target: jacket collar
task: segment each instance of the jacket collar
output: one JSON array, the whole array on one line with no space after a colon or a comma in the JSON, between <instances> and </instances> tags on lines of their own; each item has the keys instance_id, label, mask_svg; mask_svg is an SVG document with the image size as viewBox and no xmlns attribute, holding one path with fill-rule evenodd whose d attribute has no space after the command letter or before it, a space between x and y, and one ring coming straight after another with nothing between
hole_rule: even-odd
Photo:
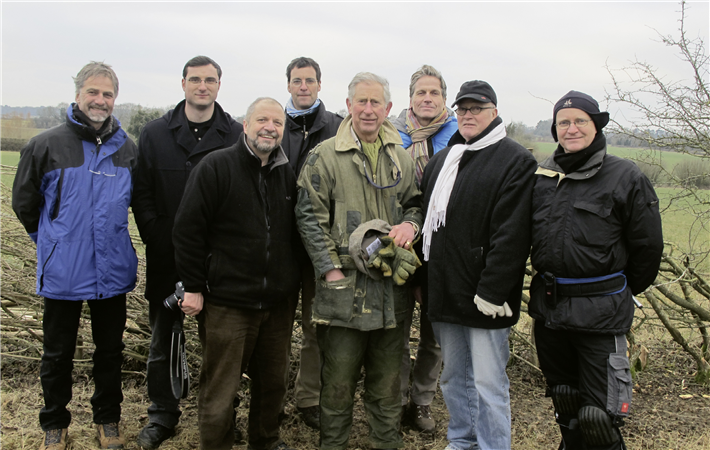
<instances>
[{"instance_id":1,"label":"jacket collar","mask_svg":"<svg viewBox=\"0 0 710 450\"><path fill-rule=\"evenodd\" d=\"M352 116L348 115L341 124L335 137L335 150L338 151L360 150L360 145L356 139L355 134L352 130ZM395 127L386 119L381 127L384 131L382 138L383 147L386 149L393 145L402 145L402 139Z\"/></svg>"},{"instance_id":2,"label":"jacket collar","mask_svg":"<svg viewBox=\"0 0 710 450\"><path fill-rule=\"evenodd\" d=\"M270 172L280 166L289 164L289 161L282 147L280 146L272 152L266 166ZM237 142L237 149L245 153L249 157L257 161L261 165L261 159L251 150L246 141L246 134L243 131Z\"/></svg>"},{"instance_id":3,"label":"jacket collar","mask_svg":"<svg viewBox=\"0 0 710 450\"><path fill-rule=\"evenodd\" d=\"M107 125L102 126L101 130L97 130L94 128L79 121L74 114L74 108L78 108L77 103L71 103L68 107L66 112L67 116L67 125L83 140L96 143L99 137L103 143L107 141L120 129L120 122L112 115L106 120L110 121Z\"/></svg>"},{"instance_id":4,"label":"jacket collar","mask_svg":"<svg viewBox=\"0 0 710 450\"><path fill-rule=\"evenodd\" d=\"M176 137L176 142L190 154L194 154L224 147L226 142L225 137L231 130L230 117L216 101L214 104L214 113L215 120L211 127L200 141L196 141L194 136L190 130L185 112L185 107L186 101L184 100L176 105L168 122L168 129L172 130Z\"/></svg>"},{"instance_id":5,"label":"jacket collar","mask_svg":"<svg viewBox=\"0 0 710 450\"><path fill-rule=\"evenodd\" d=\"M312 126L309 131L309 134L318 131L326 125L327 121L325 120L325 116L327 111L322 100L318 107L313 114L317 115L316 116ZM290 130L296 130L302 128L302 124L299 124L296 120L286 113L287 122ZM301 123L302 123L304 115L298 118Z\"/></svg>"},{"instance_id":6,"label":"jacket collar","mask_svg":"<svg viewBox=\"0 0 710 450\"><path fill-rule=\"evenodd\" d=\"M580 180L587 179L595 175L601 168L605 157L607 153L607 148L605 145L602 150L594 153L584 165L575 172L565 175L564 170L554 161L554 153L551 155L541 163L535 173L536 174L551 177L560 176L560 182L564 177L576 180Z\"/></svg>"}]
</instances>

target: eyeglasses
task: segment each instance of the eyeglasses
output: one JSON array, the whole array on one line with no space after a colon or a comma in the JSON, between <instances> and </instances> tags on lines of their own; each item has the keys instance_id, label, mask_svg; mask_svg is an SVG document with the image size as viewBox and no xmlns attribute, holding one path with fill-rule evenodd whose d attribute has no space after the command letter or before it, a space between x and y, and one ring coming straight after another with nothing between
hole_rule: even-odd
<instances>
[{"instance_id":1,"label":"eyeglasses","mask_svg":"<svg viewBox=\"0 0 710 450\"><path fill-rule=\"evenodd\" d=\"M364 171L366 178L370 184L374 187L378 189L385 189L394 187L398 185L401 180L402 176L401 175L401 171L392 157L389 153L387 153L394 166L396 170L395 182L392 184L387 186L383 186L379 185L372 180L368 174L366 161L368 158L363 155L363 165Z\"/></svg>"},{"instance_id":2,"label":"eyeglasses","mask_svg":"<svg viewBox=\"0 0 710 450\"><path fill-rule=\"evenodd\" d=\"M467 108L459 107L455 110L454 110L457 115L461 116L465 116L466 113L470 111L473 116L480 114L483 110L490 109L495 109L495 107L487 107L473 106L475 107Z\"/></svg>"},{"instance_id":3,"label":"eyeglasses","mask_svg":"<svg viewBox=\"0 0 710 450\"><path fill-rule=\"evenodd\" d=\"M209 86L213 86L217 84L219 81L218 79L211 77L204 79L204 80L198 77L191 77L187 79L187 81L194 85L199 85L204 81L205 84Z\"/></svg>"},{"instance_id":4,"label":"eyeglasses","mask_svg":"<svg viewBox=\"0 0 710 450\"><path fill-rule=\"evenodd\" d=\"M581 128L586 127L590 120L586 119L582 119L580 118L574 120L574 123L577 128ZM557 128L563 130L565 130L569 128L572 122L568 120L563 120L556 124Z\"/></svg>"},{"instance_id":5,"label":"eyeglasses","mask_svg":"<svg viewBox=\"0 0 710 450\"><path fill-rule=\"evenodd\" d=\"M313 78L307 78L303 80L299 78L295 78L291 80L291 85L292 85L296 87L300 87L305 80L306 85L311 86L317 83L317 80Z\"/></svg>"}]
</instances>

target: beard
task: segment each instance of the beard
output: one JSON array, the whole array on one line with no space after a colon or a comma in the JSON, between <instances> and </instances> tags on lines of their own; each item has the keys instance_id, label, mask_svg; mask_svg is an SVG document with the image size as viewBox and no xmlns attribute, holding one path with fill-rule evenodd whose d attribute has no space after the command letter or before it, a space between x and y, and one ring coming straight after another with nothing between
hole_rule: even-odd
<instances>
[{"instance_id":1,"label":"beard","mask_svg":"<svg viewBox=\"0 0 710 450\"><path fill-rule=\"evenodd\" d=\"M91 121L99 123L100 122L104 122L108 118L110 114L107 109L103 109L90 105L86 115Z\"/></svg>"},{"instance_id":2,"label":"beard","mask_svg":"<svg viewBox=\"0 0 710 450\"><path fill-rule=\"evenodd\" d=\"M248 142L251 148L265 154L269 154L277 148L279 147L280 143L278 140L278 135L275 133L262 132L257 134L257 136L266 136L275 138L274 142L273 144L265 143L261 143L256 139L252 139L251 137L247 137Z\"/></svg>"}]
</instances>

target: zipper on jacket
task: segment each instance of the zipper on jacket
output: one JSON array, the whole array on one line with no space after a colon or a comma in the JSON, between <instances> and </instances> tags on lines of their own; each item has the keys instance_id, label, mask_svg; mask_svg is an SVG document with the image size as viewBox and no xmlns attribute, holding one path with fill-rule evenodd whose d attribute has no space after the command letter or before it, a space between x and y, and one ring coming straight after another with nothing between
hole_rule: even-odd
<instances>
[{"instance_id":1,"label":"zipper on jacket","mask_svg":"<svg viewBox=\"0 0 710 450\"><path fill-rule=\"evenodd\" d=\"M40 291L42 291L43 287L43 281L45 273L45 269L55 250L58 243L55 243L50 254L46 260L45 261L42 267L42 275L40 279Z\"/></svg>"}]
</instances>

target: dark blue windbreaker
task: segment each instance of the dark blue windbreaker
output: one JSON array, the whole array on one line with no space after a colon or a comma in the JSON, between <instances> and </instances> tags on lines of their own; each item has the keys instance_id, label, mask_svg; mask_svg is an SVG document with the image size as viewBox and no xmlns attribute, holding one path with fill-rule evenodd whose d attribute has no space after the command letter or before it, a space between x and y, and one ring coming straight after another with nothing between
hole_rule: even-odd
<instances>
[{"instance_id":1,"label":"dark blue windbreaker","mask_svg":"<svg viewBox=\"0 0 710 450\"><path fill-rule=\"evenodd\" d=\"M13 208L19 219L37 245L37 294L48 298L66 300L83 300L108 298L134 290L136 281L137 259L128 230L128 212L132 191L132 172L137 160L137 149L114 117L108 130L97 137L96 130L75 121L71 104L67 110L67 122L44 132L31 139L22 152L13 188Z\"/></svg>"}]
</instances>

